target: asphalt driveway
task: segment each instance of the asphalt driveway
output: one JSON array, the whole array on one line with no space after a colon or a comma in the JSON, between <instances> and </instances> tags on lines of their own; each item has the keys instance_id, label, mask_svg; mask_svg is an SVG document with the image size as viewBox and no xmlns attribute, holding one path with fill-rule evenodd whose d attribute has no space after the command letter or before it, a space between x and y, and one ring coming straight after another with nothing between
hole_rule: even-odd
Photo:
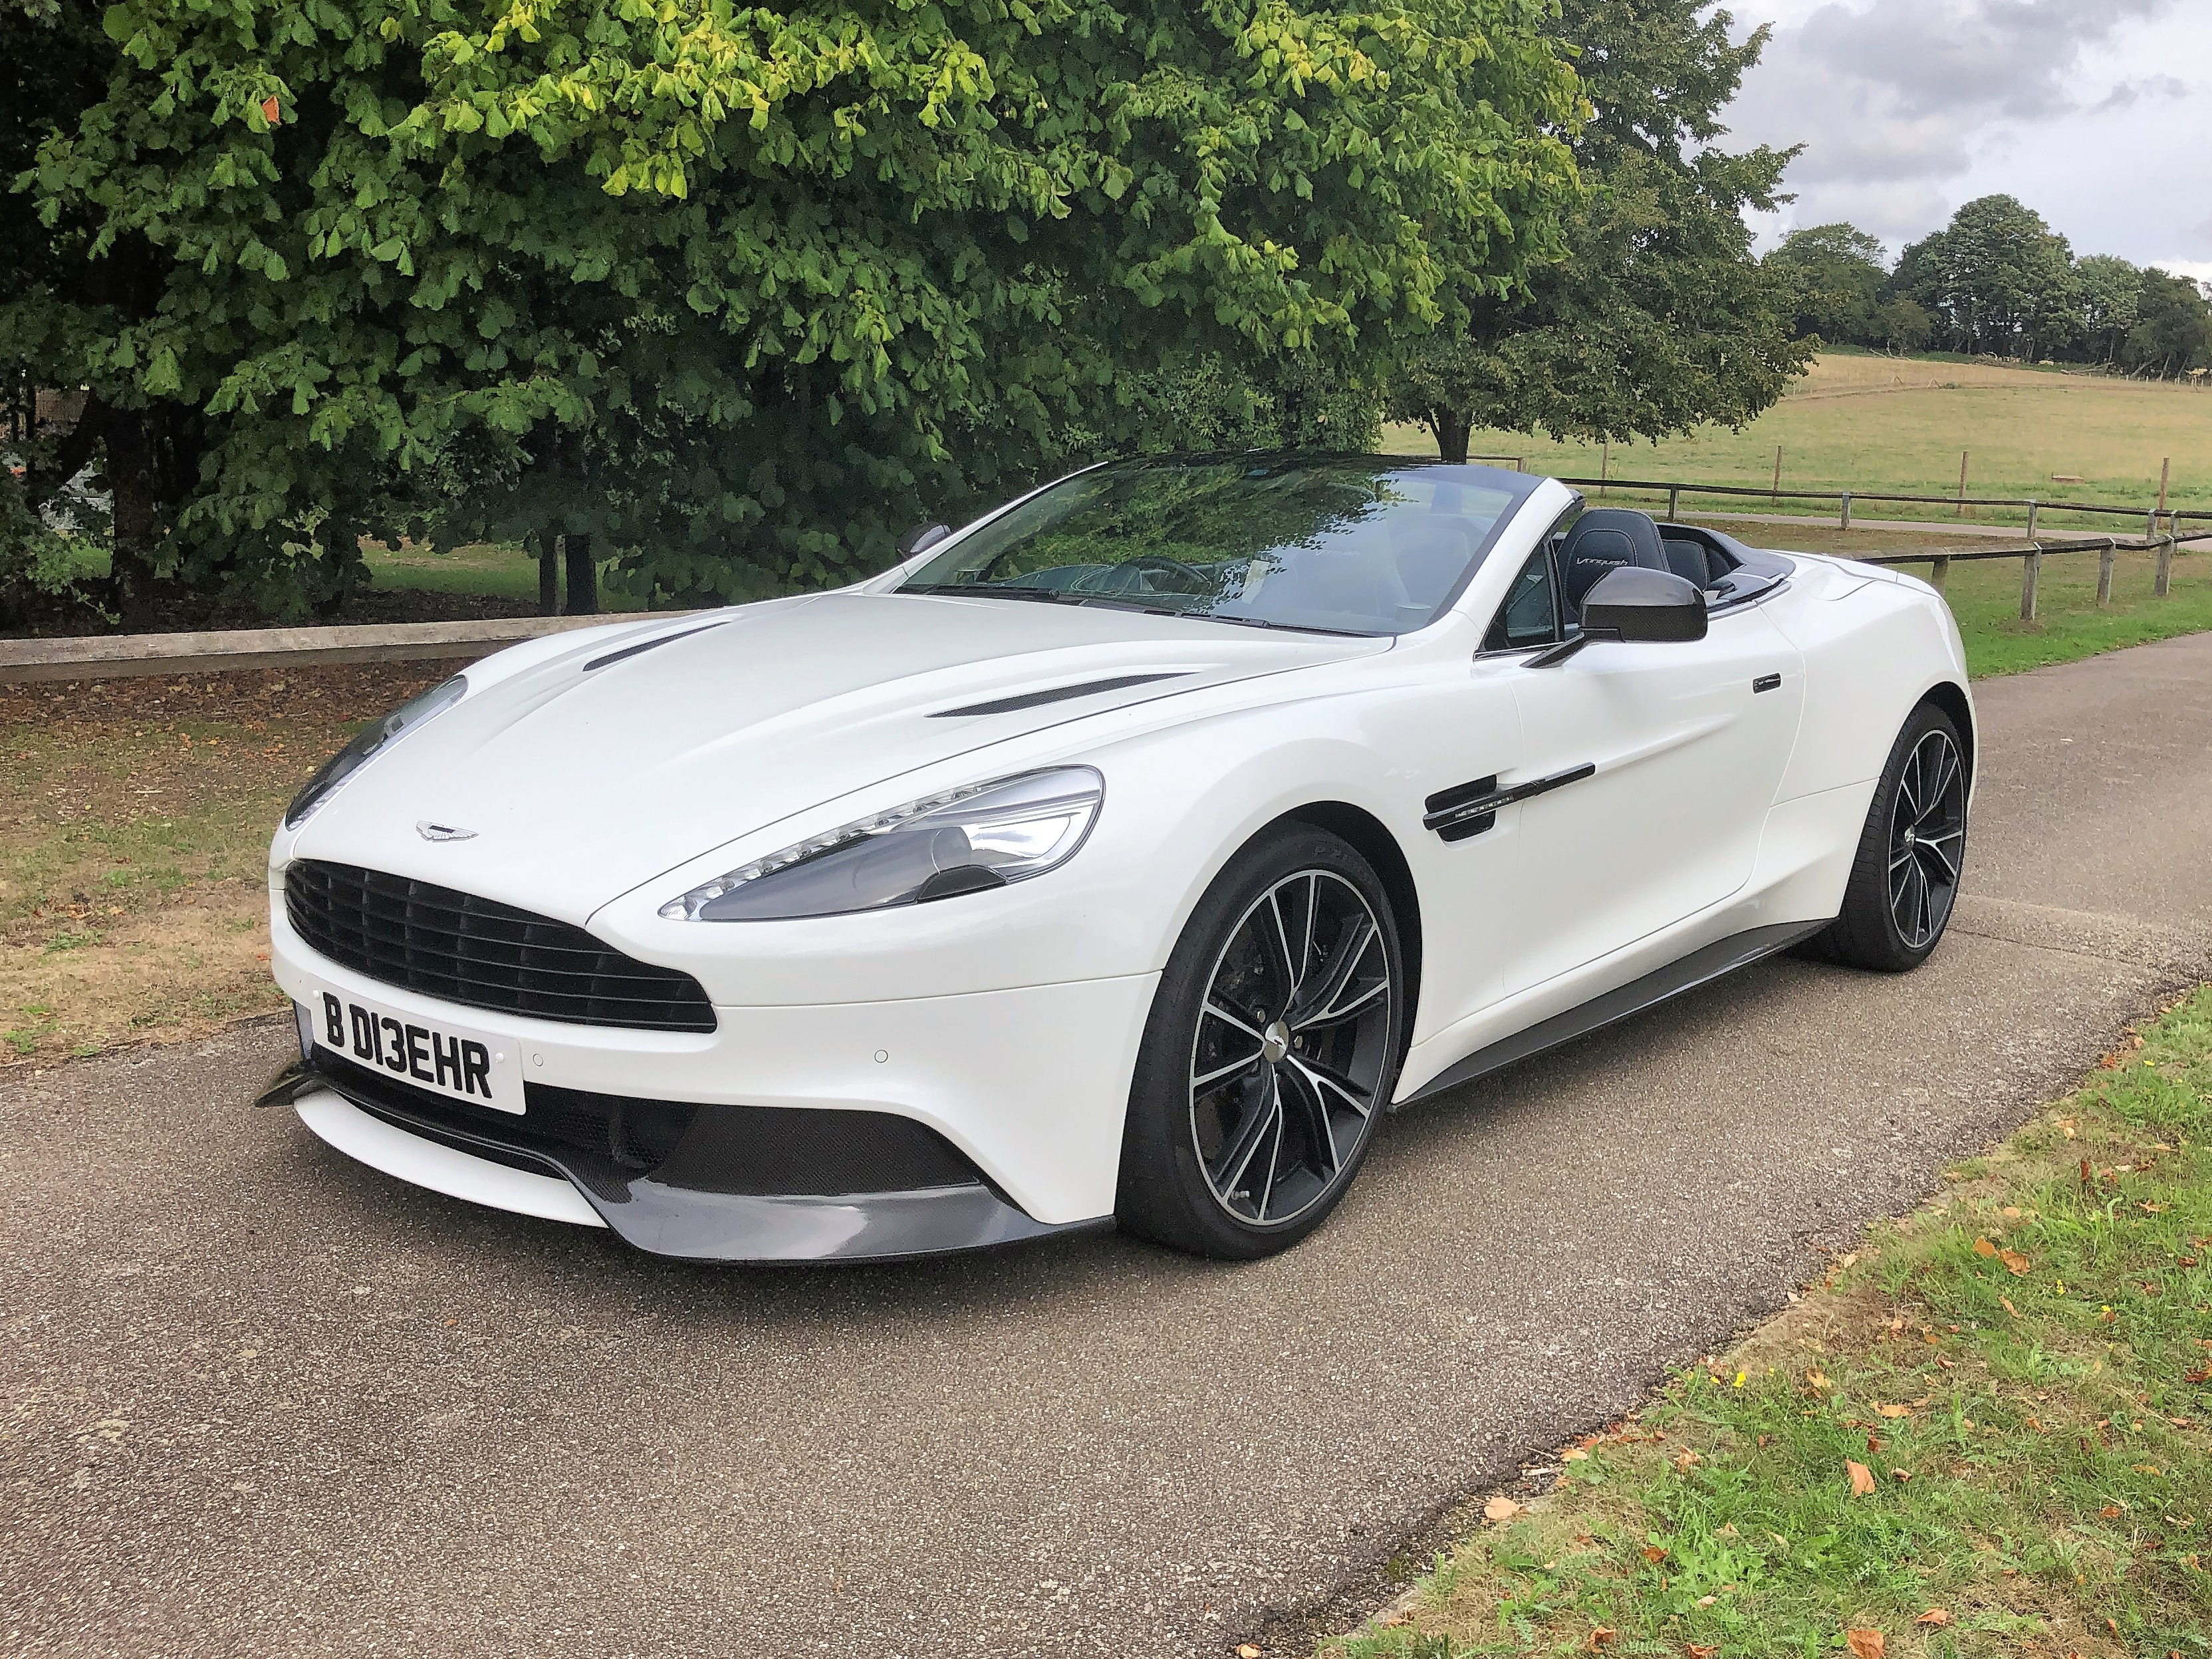
<instances>
[{"instance_id":1,"label":"asphalt driveway","mask_svg":"<svg viewBox=\"0 0 2212 1659\"><path fill-rule=\"evenodd\" d=\"M951 1263L819 1271L704 1271L657 1265L596 1234L498 1215L402 1186L324 1149L289 1115L242 1104L291 1041L276 1026L1 1078L0 1650L57 1655L1158 1655L1221 1653L1279 1613L1352 1594L1455 1498L1635 1401L1656 1373L1778 1304L1862 1218L1909 1206L2212 961L2212 635L1984 684L1983 780L1959 921L1926 970L1897 980L1781 960L1389 1122L1364 1177L1333 1224L1289 1257L1241 1267L1188 1262L1109 1235Z\"/></svg>"}]
</instances>

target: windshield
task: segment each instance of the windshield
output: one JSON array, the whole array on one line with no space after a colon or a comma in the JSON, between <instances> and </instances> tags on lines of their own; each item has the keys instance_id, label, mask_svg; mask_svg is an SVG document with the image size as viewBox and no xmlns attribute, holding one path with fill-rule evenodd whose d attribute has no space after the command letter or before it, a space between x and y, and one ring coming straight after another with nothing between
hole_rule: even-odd
<instances>
[{"instance_id":1,"label":"windshield","mask_svg":"<svg viewBox=\"0 0 2212 1659\"><path fill-rule=\"evenodd\" d=\"M965 534L911 574L896 591L1119 606L1255 625L1371 635L1406 633L1431 622L1460 592L1515 510L1542 480L1487 468L1375 457L1243 457L1174 458L1116 463L1065 480Z\"/></svg>"}]
</instances>

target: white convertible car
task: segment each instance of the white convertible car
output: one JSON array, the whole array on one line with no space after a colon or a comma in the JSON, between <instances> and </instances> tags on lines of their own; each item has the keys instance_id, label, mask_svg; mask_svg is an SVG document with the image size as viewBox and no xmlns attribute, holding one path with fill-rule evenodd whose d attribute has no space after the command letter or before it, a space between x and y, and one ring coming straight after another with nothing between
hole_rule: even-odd
<instances>
[{"instance_id":1,"label":"white convertible car","mask_svg":"<svg viewBox=\"0 0 2212 1659\"><path fill-rule=\"evenodd\" d=\"M1119 461L1054 483L953 533L934 526L896 568L853 588L543 638L492 656L364 731L292 803L270 849L275 975L296 1004L301 1059L268 1091L331 1146L396 1177L503 1209L610 1229L648 1252L723 1261L920 1255L1107 1224L1215 1257L1254 1257L1288 1247L1327 1217L1358 1171L1381 1116L1789 946L1871 969L1909 969L1935 948L1957 893L1976 750L1960 641L1942 600L1913 579L1845 560L1751 550L1724 535L1586 503L1555 480L1387 458L1239 455Z\"/></svg>"}]
</instances>

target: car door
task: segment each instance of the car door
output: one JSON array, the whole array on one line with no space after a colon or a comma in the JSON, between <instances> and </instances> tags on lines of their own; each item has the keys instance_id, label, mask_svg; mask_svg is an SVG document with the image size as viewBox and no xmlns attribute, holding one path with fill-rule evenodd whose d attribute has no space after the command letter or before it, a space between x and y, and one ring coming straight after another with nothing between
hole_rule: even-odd
<instances>
[{"instance_id":1,"label":"car door","mask_svg":"<svg viewBox=\"0 0 2212 1659\"><path fill-rule=\"evenodd\" d=\"M1662 643L1594 642L1551 666L1524 666L1510 681L1521 715L1520 769L1503 784L1557 783L1518 803L1516 901L1522 923L1505 974L1508 995L1581 968L1725 900L1749 879L1764 824L1794 742L1805 684L1801 657L1756 603L1711 613L1703 641ZM1494 639L1508 649L1526 645L1529 618L1540 614L1518 583L1524 619L1522 640Z\"/></svg>"}]
</instances>

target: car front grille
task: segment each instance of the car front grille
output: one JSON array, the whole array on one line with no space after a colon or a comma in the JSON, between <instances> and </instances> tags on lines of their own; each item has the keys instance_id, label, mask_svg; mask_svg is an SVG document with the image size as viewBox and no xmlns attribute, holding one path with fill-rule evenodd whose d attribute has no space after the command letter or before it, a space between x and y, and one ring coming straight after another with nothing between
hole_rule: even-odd
<instances>
[{"instance_id":1,"label":"car front grille","mask_svg":"<svg viewBox=\"0 0 2212 1659\"><path fill-rule=\"evenodd\" d=\"M338 863L304 860L291 866L285 874L286 913L294 931L316 952L372 980L459 1005L567 1024L689 1032L713 1031L717 1021L703 988L687 973L636 961L574 926L425 882Z\"/></svg>"}]
</instances>

